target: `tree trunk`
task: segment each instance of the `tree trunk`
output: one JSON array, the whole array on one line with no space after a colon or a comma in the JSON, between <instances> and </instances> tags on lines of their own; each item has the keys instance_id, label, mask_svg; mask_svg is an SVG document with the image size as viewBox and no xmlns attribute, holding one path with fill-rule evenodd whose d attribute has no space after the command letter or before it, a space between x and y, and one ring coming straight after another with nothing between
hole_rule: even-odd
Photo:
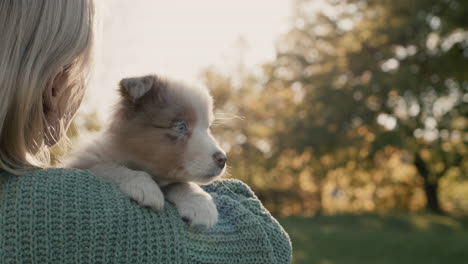
<instances>
[{"instance_id":1,"label":"tree trunk","mask_svg":"<svg viewBox=\"0 0 468 264\"><path fill-rule=\"evenodd\" d=\"M434 180L430 179L430 173L428 169L426 164L419 154L420 153L415 153L414 164L419 174L423 179L424 184L424 188L426 199L426 209L434 213L439 214L443 213L440 206L438 196L438 179Z\"/></svg>"},{"instance_id":2,"label":"tree trunk","mask_svg":"<svg viewBox=\"0 0 468 264\"><path fill-rule=\"evenodd\" d=\"M321 182L325 181L322 179L320 183L316 184L318 185L318 189L316 193L317 199L316 197L317 203L317 207L315 213L315 215L320 215L324 213L322 200L322 196L323 188L322 189L323 183Z\"/></svg>"}]
</instances>

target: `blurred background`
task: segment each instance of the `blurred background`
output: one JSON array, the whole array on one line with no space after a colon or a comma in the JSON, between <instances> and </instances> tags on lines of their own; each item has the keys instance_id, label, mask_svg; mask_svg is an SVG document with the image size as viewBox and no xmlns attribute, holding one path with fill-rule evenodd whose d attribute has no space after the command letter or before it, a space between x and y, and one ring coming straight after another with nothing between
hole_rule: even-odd
<instances>
[{"instance_id":1,"label":"blurred background","mask_svg":"<svg viewBox=\"0 0 468 264\"><path fill-rule=\"evenodd\" d=\"M217 123L212 129L229 156L229 177L245 180L290 234L294 249L294 263L468 263L468 76L468 1L462 0L275 0L235 1L201 0L195 1L108 0L99 2L99 23L95 65L87 98L75 122L80 135L99 130L104 126L116 97L117 82L123 77L152 73L163 74L192 84L208 86L215 99Z\"/></svg>"}]
</instances>

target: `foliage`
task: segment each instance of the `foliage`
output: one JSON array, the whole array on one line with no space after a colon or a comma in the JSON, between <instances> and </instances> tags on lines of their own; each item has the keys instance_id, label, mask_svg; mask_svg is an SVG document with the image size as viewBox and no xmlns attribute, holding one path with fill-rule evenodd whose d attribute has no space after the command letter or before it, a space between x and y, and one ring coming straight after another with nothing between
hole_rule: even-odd
<instances>
[{"instance_id":1,"label":"foliage","mask_svg":"<svg viewBox=\"0 0 468 264\"><path fill-rule=\"evenodd\" d=\"M213 90L219 111L243 117L226 122L216 130L230 151L231 173L249 182L264 197L276 204L295 200L285 214L325 211L338 207L332 204L343 203L343 210L372 211L382 207L386 209L421 209L424 203L429 210L440 212L439 184L442 177L454 172L461 181L468 173L468 1L440 0L390 1L338 0L320 1L304 0L296 2L294 23L290 31L279 40L277 59L263 66L261 74L251 75L236 72L231 76L224 76L209 69L205 74L205 83ZM468 210L465 202L458 202L457 210ZM467 191L461 191L459 200L466 201ZM389 194L389 201L382 200L383 193ZM313 5L321 5L318 12ZM342 197L346 202L336 198Z\"/></svg>"}]
</instances>

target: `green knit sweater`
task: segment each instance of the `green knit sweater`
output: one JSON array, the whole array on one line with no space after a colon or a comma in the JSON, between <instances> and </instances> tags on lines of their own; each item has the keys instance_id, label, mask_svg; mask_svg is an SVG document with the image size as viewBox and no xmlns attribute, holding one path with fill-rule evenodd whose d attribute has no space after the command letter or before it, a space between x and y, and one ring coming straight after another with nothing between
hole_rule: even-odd
<instances>
[{"instance_id":1,"label":"green knit sweater","mask_svg":"<svg viewBox=\"0 0 468 264\"><path fill-rule=\"evenodd\" d=\"M221 180L203 188L213 196L219 211L219 223L214 227L204 231L191 228L181 220L175 207L167 201L162 211L157 212L150 209L142 208L119 191L117 187L85 171L73 169L51 169L47 170L37 170L19 177L0 172L0 263L194 263L291 263L291 244L287 234L246 185L237 180Z\"/></svg>"}]
</instances>

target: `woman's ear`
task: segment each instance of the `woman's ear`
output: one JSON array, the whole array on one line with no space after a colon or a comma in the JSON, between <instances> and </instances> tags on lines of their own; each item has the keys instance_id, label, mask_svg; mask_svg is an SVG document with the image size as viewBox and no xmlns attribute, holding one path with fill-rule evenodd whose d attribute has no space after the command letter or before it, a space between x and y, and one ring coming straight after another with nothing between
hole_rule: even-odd
<instances>
[{"instance_id":1,"label":"woman's ear","mask_svg":"<svg viewBox=\"0 0 468 264\"><path fill-rule=\"evenodd\" d=\"M45 116L52 115L56 112L56 113L60 112L60 102L63 96L67 89L68 75L70 75L66 72L62 72L56 76L52 81L48 83L43 94L43 104L44 108L43 109Z\"/></svg>"},{"instance_id":2,"label":"woman's ear","mask_svg":"<svg viewBox=\"0 0 468 264\"><path fill-rule=\"evenodd\" d=\"M48 146L52 146L57 142L60 137L61 130L60 123L61 119L63 118L68 104L67 101L69 97L68 85L69 73L64 71L59 74L51 81L47 85L43 93L43 113L46 121L45 128L45 141Z\"/></svg>"}]
</instances>

